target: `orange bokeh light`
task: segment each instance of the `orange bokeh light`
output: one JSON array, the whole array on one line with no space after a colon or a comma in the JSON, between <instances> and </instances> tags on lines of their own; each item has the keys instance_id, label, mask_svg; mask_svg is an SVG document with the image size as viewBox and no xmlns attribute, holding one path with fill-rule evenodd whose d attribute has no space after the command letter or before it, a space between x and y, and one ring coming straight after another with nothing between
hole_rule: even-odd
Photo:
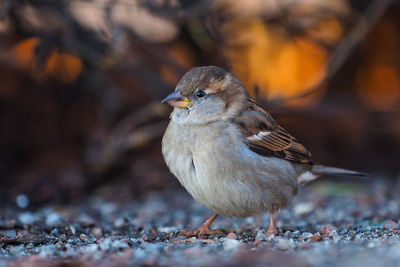
<instances>
[{"instance_id":1,"label":"orange bokeh light","mask_svg":"<svg viewBox=\"0 0 400 267\"><path fill-rule=\"evenodd\" d=\"M67 83L75 81L81 72L83 67L80 59L70 54L64 52L60 52L53 50L47 60L45 67L45 72L50 76L54 77L59 81L63 83Z\"/></svg>"},{"instance_id":2,"label":"orange bokeh light","mask_svg":"<svg viewBox=\"0 0 400 267\"><path fill-rule=\"evenodd\" d=\"M384 111L390 110L398 105L400 94L400 81L398 73L394 68L388 65L378 65L378 64L364 70L360 70L357 75L357 86L358 92L362 101L367 107L375 110Z\"/></svg>"},{"instance_id":3,"label":"orange bokeh light","mask_svg":"<svg viewBox=\"0 0 400 267\"><path fill-rule=\"evenodd\" d=\"M13 47L13 53L14 53L17 64L27 68L33 67L34 61L34 52L40 40L37 38L29 38L20 42Z\"/></svg>"},{"instance_id":4,"label":"orange bokeh light","mask_svg":"<svg viewBox=\"0 0 400 267\"><path fill-rule=\"evenodd\" d=\"M271 100L292 97L307 91L312 87L319 84L326 75L325 69L325 65L328 59L328 52L321 46L305 37L291 38L277 27L271 26L267 26L261 21L243 21L238 23L228 24L224 29L225 33L228 37L228 42L224 52L225 56L230 62L234 73L245 83L251 94L255 95L255 88L258 88L260 96ZM290 101L289 105L309 105L318 101L324 94L317 94L312 97L303 98L296 101Z\"/></svg>"},{"instance_id":5,"label":"orange bokeh light","mask_svg":"<svg viewBox=\"0 0 400 267\"><path fill-rule=\"evenodd\" d=\"M15 45L12 50L16 61L22 68L30 70L33 75L37 78L52 77L62 83L69 83L75 81L82 71L83 69L83 63L79 58L71 54L53 48L47 57L43 67L36 58L35 51L41 41L36 37L23 40Z\"/></svg>"}]
</instances>

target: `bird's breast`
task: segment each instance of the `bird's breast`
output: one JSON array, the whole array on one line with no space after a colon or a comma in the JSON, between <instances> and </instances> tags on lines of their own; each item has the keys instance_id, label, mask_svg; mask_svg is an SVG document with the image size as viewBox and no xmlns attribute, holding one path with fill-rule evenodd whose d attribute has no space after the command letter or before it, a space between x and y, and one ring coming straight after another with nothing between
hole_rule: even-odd
<instances>
[{"instance_id":1,"label":"bird's breast","mask_svg":"<svg viewBox=\"0 0 400 267\"><path fill-rule=\"evenodd\" d=\"M271 167L274 171L285 168L280 167L281 160L263 158L250 151L242 141L241 133L237 130L235 126L228 123L224 124L208 125L206 127L181 125L171 122L167 129L162 142L162 149L165 160L170 170L191 195L201 204L218 213L233 217L243 217L266 211L271 208L273 204L282 206L283 202L287 202L287 196L283 194L277 195L279 190L273 186L277 185L282 186L282 184L271 182L280 178L270 171Z\"/></svg>"}]
</instances>

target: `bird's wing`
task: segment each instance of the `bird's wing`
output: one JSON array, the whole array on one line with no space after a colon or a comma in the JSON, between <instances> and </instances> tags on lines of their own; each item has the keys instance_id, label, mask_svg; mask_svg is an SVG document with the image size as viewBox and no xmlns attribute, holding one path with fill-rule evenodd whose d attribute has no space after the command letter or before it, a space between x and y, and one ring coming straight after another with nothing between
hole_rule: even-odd
<instances>
[{"instance_id":1,"label":"bird's wing","mask_svg":"<svg viewBox=\"0 0 400 267\"><path fill-rule=\"evenodd\" d=\"M311 153L291 135L278 124L273 119L270 114L263 109L255 100L248 98L247 109L240 113L233 121L243 133L245 138L245 142L252 151L264 156L274 156L295 162L312 164L311 157Z\"/></svg>"}]
</instances>

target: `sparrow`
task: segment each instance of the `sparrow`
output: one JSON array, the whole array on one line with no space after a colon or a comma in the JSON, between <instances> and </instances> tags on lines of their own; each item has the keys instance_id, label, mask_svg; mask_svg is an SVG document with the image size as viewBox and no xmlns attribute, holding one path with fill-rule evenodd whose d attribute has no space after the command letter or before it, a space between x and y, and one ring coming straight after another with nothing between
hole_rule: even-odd
<instances>
[{"instance_id":1,"label":"sparrow","mask_svg":"<svg viewBox=\"0 0 400 267\"><path fill-rule=\"evenodd\" d=\"M294 137L283 128L250 96L242 82L238 78L218 67L209 66L191 68L179 81L174 92L161 101L174 107L170 117L170 121L162 140L162 152L166 163L172 173L195 200L215 213L196 231L182 231L182 235L203 237L217 233L209 228L219 214L231 217L246 217L268 212L270 213L270 221L267 234L278 234L274 221L274 213L278 210L286 207L291 199L296 195L300 187L322 176L365 176L365 173L313 164L311 157L311 153Z\"/></svg>"}]
</instances>

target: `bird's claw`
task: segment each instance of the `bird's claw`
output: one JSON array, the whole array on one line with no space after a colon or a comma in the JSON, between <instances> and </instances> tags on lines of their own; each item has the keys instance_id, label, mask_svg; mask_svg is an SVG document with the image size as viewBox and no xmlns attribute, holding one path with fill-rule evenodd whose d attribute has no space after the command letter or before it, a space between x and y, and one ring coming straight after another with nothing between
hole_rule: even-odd
<instances>
[{"instance_id":1,"label":"bird's claw","mask_svg":"<svg viewBox=\"0 0 400 267\"><path fill-rule=\"evenodd\" d=\"M267 234L267 236L272 235L277 236L278 234L278 230L274 227L268 227Z\"/></svg>"},{"instance_id":2,"label":"bird's claw","mask_svg":"<svg viewBox=\"0 0 400 267\"><path fill-rule=\"evenodd\" d=\"M189 237L197 237L201 239L202 239L206 236L215 235L220 235L225 233L221 230L219 229L213 230L209 230L211 229L205 227L201 227L196 230L192 231L188 230L181 230L179 233L179 235Z\"/></svg>"}]
</instances>

